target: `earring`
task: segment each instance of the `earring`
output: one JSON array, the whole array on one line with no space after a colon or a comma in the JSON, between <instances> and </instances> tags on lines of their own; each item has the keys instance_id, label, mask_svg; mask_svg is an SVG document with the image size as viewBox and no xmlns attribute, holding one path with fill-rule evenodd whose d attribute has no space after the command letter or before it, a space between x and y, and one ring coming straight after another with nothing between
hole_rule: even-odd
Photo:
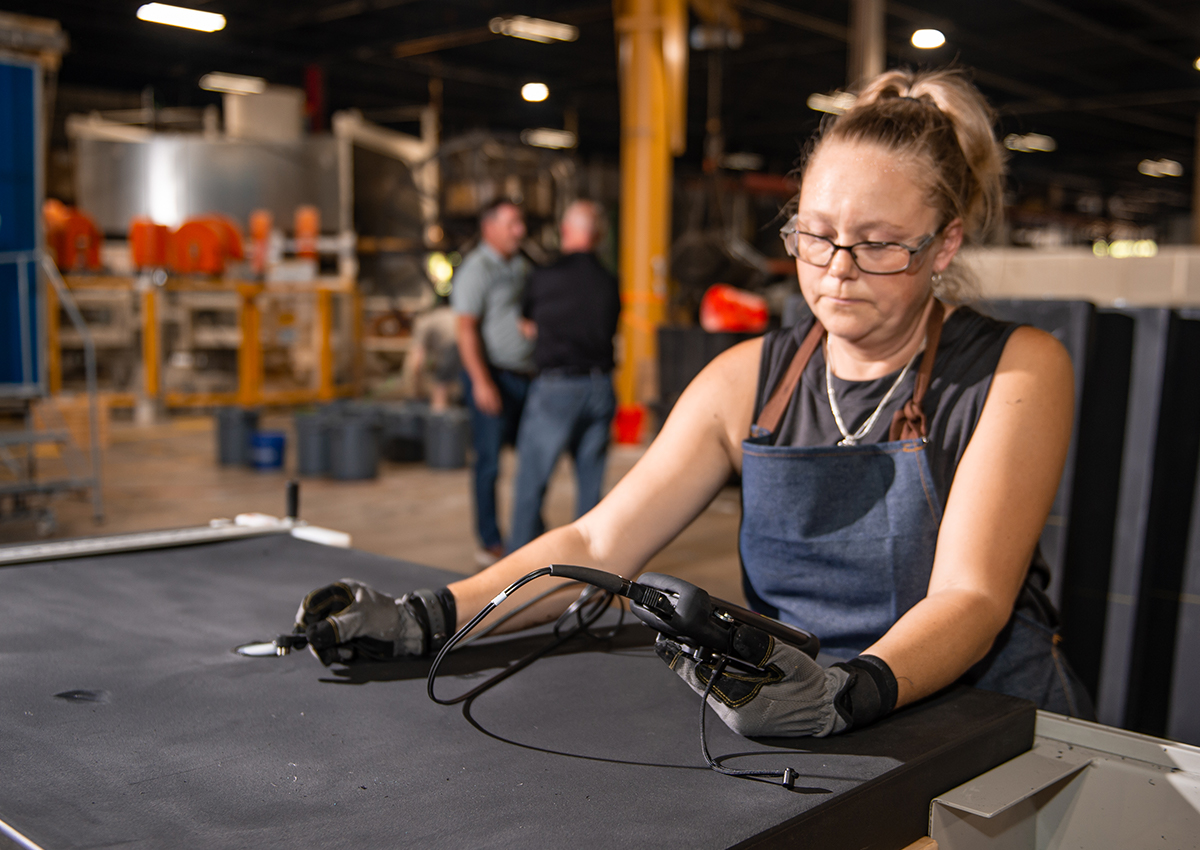
<instances>
[{"instance_id":1,"label":"earring","mask_svg":"<svg viewBox=\"0 0 1200 850\"><path fill-rule=\"evenodd\" d=\"M932 283L936 284L940 282L942 278L942 273L934 273L932 276Z\"/></svg>"}]
</instances>

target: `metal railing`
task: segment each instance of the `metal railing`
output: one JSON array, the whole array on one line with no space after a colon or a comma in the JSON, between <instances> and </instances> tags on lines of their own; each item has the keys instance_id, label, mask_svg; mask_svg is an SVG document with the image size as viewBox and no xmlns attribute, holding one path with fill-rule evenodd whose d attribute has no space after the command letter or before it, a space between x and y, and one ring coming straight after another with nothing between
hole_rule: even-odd
<instances>
[{"instance_id":1,"label":"metal railing","mask_svg":"<svg viewBox=\"0 0 1200 850\"><path fill-rule=\"evenodd\" d=\"M91 491L94 518L99 522L104 516L101 483L101 450L99 440L98 386L95 344L86 323L52 258L42 250L0 252L0 265L15 264L17 269L18 302L22 383L17 385L15 394L28 399L45 395L45 381L36 376L32 319L37 303L30 303L29 264L38 264L56 293L60 304L82 339L84 350L86 385L88 398L90 457L91 476L72 477L70 484L78 489L87 488Z\"/></svg>"}]
</instances>

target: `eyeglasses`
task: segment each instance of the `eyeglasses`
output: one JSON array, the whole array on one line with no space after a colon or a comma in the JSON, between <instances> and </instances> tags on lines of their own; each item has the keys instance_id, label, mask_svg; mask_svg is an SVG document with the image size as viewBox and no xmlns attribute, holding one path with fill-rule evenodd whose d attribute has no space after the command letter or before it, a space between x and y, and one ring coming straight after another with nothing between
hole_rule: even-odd
<instances>
[{"instance_id":1,"label":"eyeglasses","mask_svg":"<svg viewBox=\"0 0 1200 850\"><path fill-rule=\"evenodd\" d=\"M885 275L902 273L910 268L916 256L933 242L940 230L926 236L914 247L894 242L863 241L847 246L835 244L831 239L785 226L780 232L788 254L814 266L825 267L831 263L837 251L842 250L848 251L856 266L864 273Z\"/></svg>"}]
</instances>

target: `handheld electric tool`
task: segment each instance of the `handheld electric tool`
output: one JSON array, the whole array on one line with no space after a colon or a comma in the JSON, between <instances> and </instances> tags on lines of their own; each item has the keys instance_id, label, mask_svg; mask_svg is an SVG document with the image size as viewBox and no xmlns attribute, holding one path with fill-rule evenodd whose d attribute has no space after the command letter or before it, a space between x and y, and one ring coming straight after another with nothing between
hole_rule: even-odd
<instances>
[{"instance_id":1,"label":"handheld electric tool","mask_svg":"<svg viewBox=\"0 0 1200 850\"><path fill-rule=\"evenodd\" d=\"M821 644L816 636L710 595L703 589L682 579L658 573L645 573L635 582L604 571L579 566L558 564L549 566L550 574L581 581L630 600L632 612L647 625L683 646L696 661L705 662L716 656L729 656L729 663L738 666L750 666L736 658L733 643L737 630L744 627L755 628L815 658Z\"/></svg>"}]
</instances>

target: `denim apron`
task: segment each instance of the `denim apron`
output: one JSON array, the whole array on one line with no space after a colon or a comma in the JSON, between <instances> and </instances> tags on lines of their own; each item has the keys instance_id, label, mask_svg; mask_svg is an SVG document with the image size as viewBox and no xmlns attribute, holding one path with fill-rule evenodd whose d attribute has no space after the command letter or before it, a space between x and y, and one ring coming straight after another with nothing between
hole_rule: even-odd
<instances>
[{"instance_id":1,"label":"denim apron","mask_svg":"<svg viewBox=\"0 0 1200 850\"><path fill-rule=\"evenodd\" d=\"M773 446L770 442L806 366L826 331L816 322L742 445L743 514L739 542L746 596L754 610L816 633L828 654L848 659L868 648L927 593L943 509L930 469L927 427L921 404L930 382L944 314L944 307L936 301L927 326L926 346L911 399L894 416L888 441L880 444L808 447ZM988 655L961 679L968 684L1033 700L1042 708L1076 716L1091 716L1091 701L1058 650L1053 607L1032 580L1027 580L1012 616Z\"/></svg>"}]
</instances>

